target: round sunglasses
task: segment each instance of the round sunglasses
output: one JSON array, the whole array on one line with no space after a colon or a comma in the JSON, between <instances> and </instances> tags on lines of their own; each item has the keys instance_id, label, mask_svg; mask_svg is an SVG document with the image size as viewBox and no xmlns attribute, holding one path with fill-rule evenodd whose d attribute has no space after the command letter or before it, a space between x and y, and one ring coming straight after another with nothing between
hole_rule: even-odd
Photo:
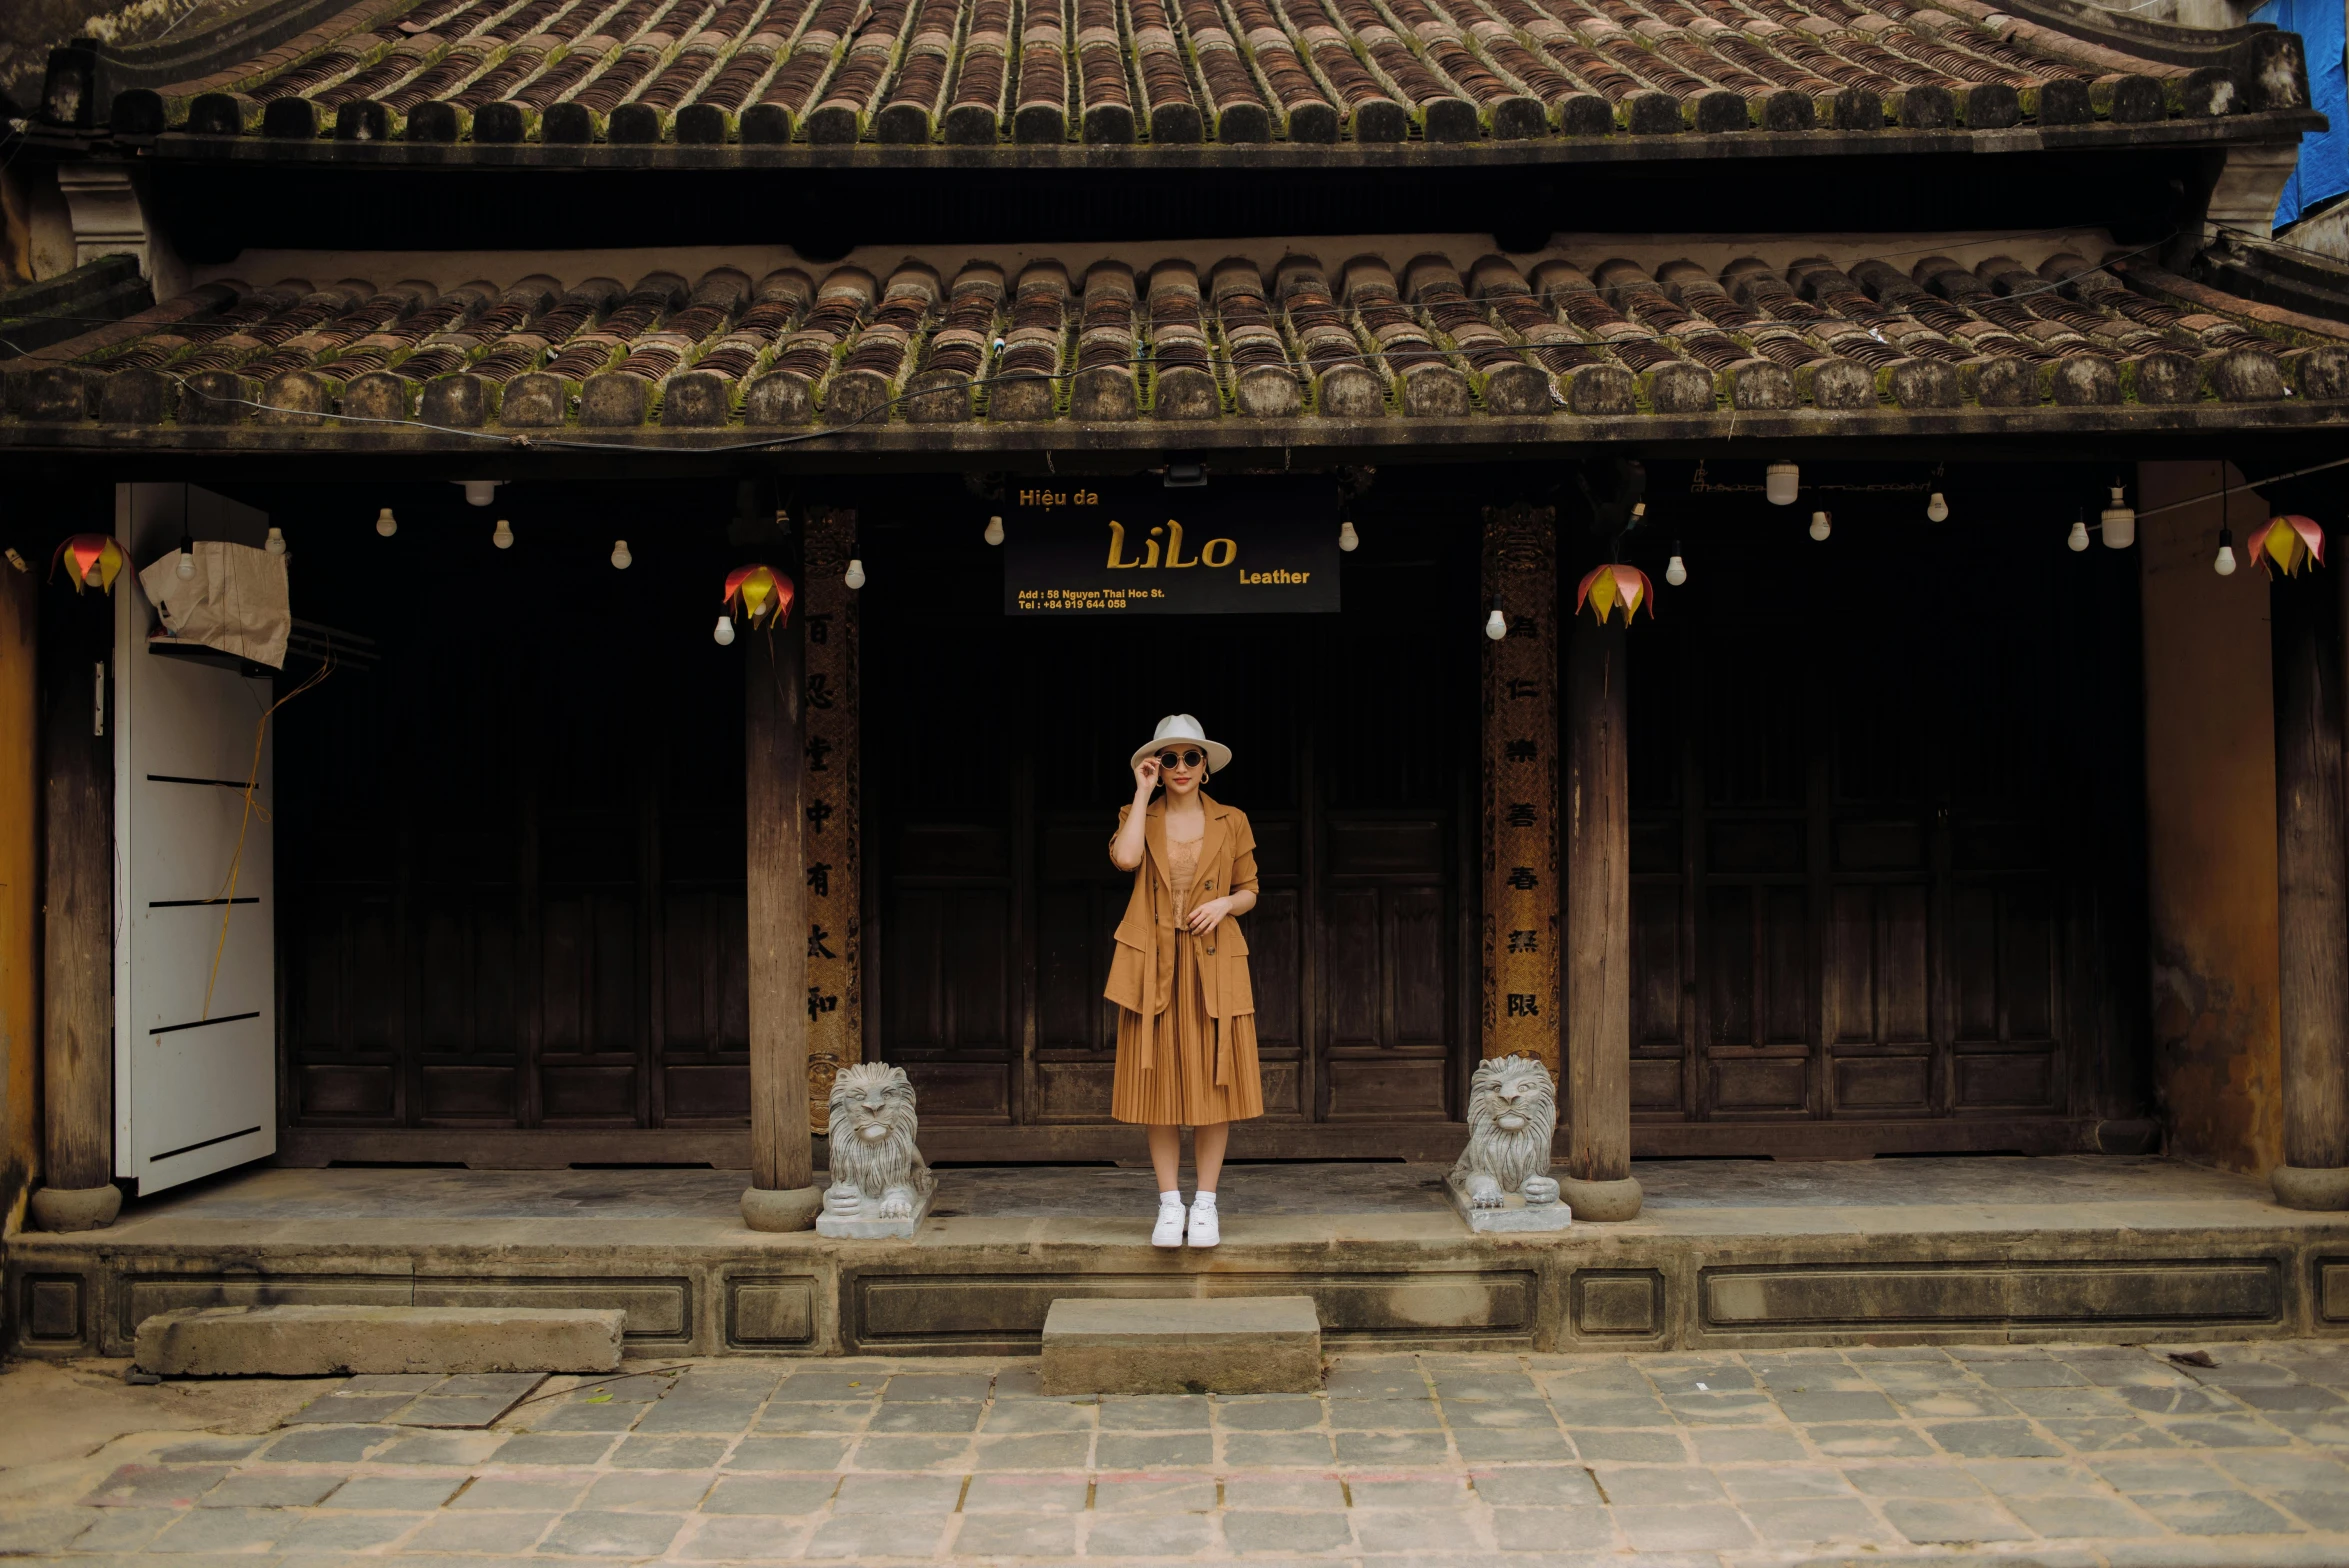
<instances>
[{"instance_id":1,"label":"round sunglasses","mask_svg":"<svg viewBox=\"0 0 2349 1568\"><path fill-rule=\"evenodd\" d=\"M1163 767L1171 768L1179 764L1185 767L1196 767L1203 761L1203 753L1195 749L1189 749L1178 752L1171 750L1158 753L1157 759Z\"/></svg>"}]
</instances>

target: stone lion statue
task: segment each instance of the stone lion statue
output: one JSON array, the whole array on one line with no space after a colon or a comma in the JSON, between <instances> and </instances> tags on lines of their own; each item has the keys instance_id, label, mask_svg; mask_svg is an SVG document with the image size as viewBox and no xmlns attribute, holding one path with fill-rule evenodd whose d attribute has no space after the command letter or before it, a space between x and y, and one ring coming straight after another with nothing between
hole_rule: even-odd
<instances>
[{"instance_id":1,"label":"stone lion statue","mask_svg":"<svg viewBox=\"0 0 2349 1568\"><path fill-rule=\"evenodd\" d=\"M854 1215L863 1211L865 1200L876 1200L875 1218L910 1218L918 1201L930 1191L935 1181L916 1145L915 1091L903 1069L886 1063L863 1063L840 1069L830 1089L828 1133L831 1183L824 1198L827 1211Z\"/></svg>"},{"instance_id":2,"label":"stone lion statue","mask_svg":"<svg viewBox=\"0 0 2349 1568\"><path fill-rule=\"evenodd\" d=\"M1546 1068L1537 1058L1516 1055L1483 1061L1473 1075L1469 1113L1469 1138L1454 1170L1474 1207L1501 1208L1506 1194L1521 1193L1534 1201L1554 1201L1555 1191L1547 1179L1557 1113L1554 1083ZM1526 1191L1529 1179L1537 1184L1537 1191Z\"/></svg>"}]
</instances>

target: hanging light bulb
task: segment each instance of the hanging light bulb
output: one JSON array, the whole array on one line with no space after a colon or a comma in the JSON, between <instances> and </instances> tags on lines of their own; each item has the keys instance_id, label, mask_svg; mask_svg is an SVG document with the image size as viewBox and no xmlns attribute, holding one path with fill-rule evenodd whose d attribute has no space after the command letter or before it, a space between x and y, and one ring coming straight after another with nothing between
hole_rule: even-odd
<instances>
[{"instance_id":1,"label":"hanging light bulb","mask_svg":"<svg viewBox=\"0 0 2349 1568\"><path fill-rule=\"evenodd\" d=\"M1765 492L1767 500L1774 505L1784 506L1794 504L1799 491L1800 473L1798 464L1781 461L1767 465L1765 476Z\"/></svg>"},{"instance_id":2,"label":"hanging light bulb","mask_svg":"<svg viewBox=\"0 0 2349 1568\"><path fill-rule=\"evenodd\" d=\"M1003 518L999 515L990 515L983 537L986 543L991 546L1002 546L1006 536Z\"/></svg>"},{"instance_id":3,"label":"hanging light bulb","mask_svg":"<svg viewBox=\"0 0 2349 1568\"><path fill-rule=\"evenodd\" d=\"M1498 641L1506 637L1508 632L1508 622L1503 610L1500 598L1496 595L1484 626L1485 635L1491 640Z\"/></svg>"},{"instance_id":4,"label":"hanging light bulb","mask_svg":"<svg viewBox=\"0 0 2349 1568\"><path fill-rule=\"evenodd\" d=\"M1342 520L1338 540L1340 551L1351 552L1357 549L1360 541L1354 523L1349 519Z\"/></svg>"},{"instance_id":5,"label":"hanging light bulb","mask_svg":"<svg viewBox=\"0 0 2349 1568\"><path fill-rule=\"evenodd\" d=\"M1949 508L1944 493L1937 489L1930 493L1926 509L1926 517L1929 522L1938 523L1946 521L1949 515Z\"/></svg>"},{"instance_id":6,"label":"hanging light bulb","mask_svg":"<svg viewBox=\"0 0 2349 1568\"><path fill-rule=\"evenodd\" d=\"M509 520L501 517L497 520L492 538L493 546L502 550L511 548L514 542L514 536Z\"/></svg>"},{"instance_id":7,"label":"hanging light bulb","mask_svg":"<svg viewBox=\"0 0 2349 1568\"><path fill-rule=\"evenodd\" d=\"M1808 531L1811 538L1816 541L1825 541L1831 536L1832 526L1830 514L1823 510L1813 511Z\"/></svg>"},{"instance_id":8,"label":"hanging light bulb","mask_svg":"<svg viewBox=\"0 0 2349 1568\"><path fill-rule=\"evenodd\" d=\"M721 613L716 622L713 633L714 641L720 646L730 646L735 639L735 631L729 614Z\"/></svg>"},{"instance_id":9,"label":"hanging light bulb","mask_svg":"<svg viewBox=\"0 0 2349 1568\"><path fill-rule=\"evenodd\" d=\"M618 539L610 555L611 563L615 569L626 570L632 565L633 558L625 539Z\"/></svg>"},{"instance_id":10,"label":"hanging light bulb","mask_svg":"<svg viewBox=\"0 0 2349 1568\"><path fill-rule=\"evenodd\" d=\"M2238 567L2233 548L2232 531L2228 526L2220 529L2220 541L2213 565L2214 572L2223 578L2233 575Z\"/></svg>"},{"instance_id":11,"label":"hanging light bulb","mask_svg":"<svg viewBox=\"0 0 2349 1568\"><path fill-rule=\"evenodd\" d=\"M2067 536L2067 547L2074 552L2084 552L2091 546L2088 530L2083 518L2076 518Z\"/></svg>"},{"instance_id":12,"label":"hanging light bulb","mask_svg":"<svg viewBox=\"0 0 2349 1568\"><path fill-rule=\"evenodd\" d=\"M387 505L380 509L375 525L376 530L380 536L388 538L396 534L398 525L392 509Z\"/></svg>"},{"instance_id":13,"label":"hanging light bulb","mask_svg":"<svg viewBox=\"0 0 2349 1568\"><path fill-rule=\"evenodd\" d=\"M494 503L496 489L503 481L474 480L455 482L463 489L467 503L476 507L487 507Z\"/></svg>"},{"instance_id":14,"label":"hanging light bulb","mask_svg":"<svg viewBox=\"0 0 2349 1568\"><path fill-rule=\"evenodd\" d=\"M1675 539L1665 573L1665 581L1670 585L1677 587L1685 584L1688 575L1681 552L1680 542Z\"/></svg>"},{"instance_id":15,"label":"hanging light bulb","mask_svg":"<svg viewBox=\"0 0 2349 1568\"><path fill-rule=\"evenodd\" d=\"M177 577L183 580L192 580L196 574L195 558L191 541L183 540L175 569Z\"/></svg>"},{"instance_id":16,"label":"hanging light bulb","mask_svg":"<svg viewBox=\"0 0 2349 1568\"><path fill-rule=\"evenodd\" d=\"M868 580L860 557L852 558L849 562L843 579L846 586L853 591L862 589Z\"/></svg>"},{"instance_id":17,"label":"hanging light bulb","mask_svg":"<svg viewBox=\"0 0 2349 1568\"><path fill-rule=\"evenodd\" d=\"M2117 483L2110 487L2111 503L2100 514L2101 531L2107 548L2124 549L2133 545L2136 525L2136 512L2126 503L2123 485Z\"/></svg>"},{"instance_id":18,"label":"hanging light bulb","mask_svg":"<svg viewBox=\"0 0 2349 1568\"><path fill-rule=\"evenodd\" d=\"M287 553L287 548L281 527L271 526L268 530L264 548L267 554L282 556Z\"/></svg>"}]
</instances>

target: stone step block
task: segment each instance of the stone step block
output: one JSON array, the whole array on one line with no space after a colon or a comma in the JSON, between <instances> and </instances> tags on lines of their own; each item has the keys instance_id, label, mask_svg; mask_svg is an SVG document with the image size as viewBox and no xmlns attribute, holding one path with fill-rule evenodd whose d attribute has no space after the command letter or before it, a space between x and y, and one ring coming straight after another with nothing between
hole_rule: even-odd
<instances>
[{"instance_id":1,"label":"stone step block","mask_svg":"<svg viewBox=\"0 0 2349 1568\"><path fill-rule=\"evenodd\" d=\"M1043 1330L1042 1383L1045 1394L1141 1394L1309 1392L1321 1384L1320 1324L1312 1298L1300 1296L1151 1299L1067 1298L1053 1300Z\"/></svg>"},{"instance_id":2,"label":"stone step block","mask_svg":"<svg viewBox=\"0 0 2349 1568\"><path fill-rule=\"evenodd\" d=\"M136 1331L136 1362L142 1370L168 1376L326 1376L340 1374L607 1372L619 1369L624 1315L619 1309L326 1305L183 1308L146 1317Z\"/></svg>"}]
</instances>

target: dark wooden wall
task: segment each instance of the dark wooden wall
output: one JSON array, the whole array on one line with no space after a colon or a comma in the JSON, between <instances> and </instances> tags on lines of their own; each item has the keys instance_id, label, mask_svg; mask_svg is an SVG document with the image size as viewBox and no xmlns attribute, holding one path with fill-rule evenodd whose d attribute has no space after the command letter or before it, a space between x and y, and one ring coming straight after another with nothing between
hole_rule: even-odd
<instances>
[{"instance_id":1,"label":"dark wooden wall","mask_svg":"<svg viewBox=\"0 0 2349 1568\"><path fill-rule=\"evenodd\" d=\"M1926 524L1921 493L1831 492L1835 537L1807 540L1807 511L1691 491L1685 465L1650 472L1653 532L1630 549L1655 575L1677 536L1693 577L1631 634L1634 1144L1644 1152L1805 1152L1851 1128L1881 1148L2058 1147L2070 1128L2145 1105L2142 766L2134 557L2062 548L2075 490L2094 504L2096 474L2032 469L1952 481L1953 522ZM1194 711L1238 756L1210 791L1249 812L1260 841L1262 900L1249 922L1269 1117L1321 1152L1393 1153L1399 1132L1456 1116L1474 1052L1478 485L1430 470L1380 477L1335 617L1008 621L979 502L954 485L863 486L866 1055L906 1065L937 1129L1027 1129L972 1145L1005 1158L1102 1154L1115 1035L1103 974L1129 885L1104 850L1131 783L1123 759L1166 711ZM311 1129L739 1126L747 1118L740 654L711 644L732 491L523 491L489 512L425 488L393 493L402 533L375 538L371 495L292 490L256 499L289 520L298 613L381 638L380 669L339 675L283 712L278 747L288 1122ZM1569 595L1589 550L1568 499L1560 568ZM499 510L514 518L514 550L488 545ZM624 532L637 564L620 574L605 559Z\"/></svg>"},{"instance_id":2,"label":"dark wooden wall","mask_svg":"<svg viewBox=\"0 0 2349 1568\"><path fill-rule=\"evenodd\" d=\"M658 1127L739 1123L747 1111L740 656L711 643L730 490L669 486L632 494L534 488L491 509L466 508L453 487L387 493L403 522L394 539L377 538L364 511L322 516L314 492L291 496L296 613L378 638L382 663L371 672L343 671L281 713L277 758L289 1121L306 1126ZM518 535L511 551L490 546L491 521L504 514ZM608 564L614 538L627 536L635 563L624 573Z\"/></svg>"},{"instance_id":3,"label":"dark wooden wall","mask_svg":"<svg viewBox=\"0 0 2349 1568\"><path fill-rule=\"evenodd\" d=\"M866 814L873 891L867 902L868 995L876 997L867 1052L905 1065L922 1089L925 1120L1064 1125L1107 1121L1116 1012L1101 996L1114 930L1132 886L1106 859L1118 807L1133 795L1126 759L1165 712L1192 711L1236 756L1209 793L1248 812L1259 841L1261 903L1247 920L1268 1117L1315 1121L1447 1119L1471 1009L1462 958L1475 895L1466 880L1475 756L1473 532L1422 523L1370 528L1345 567L1346 610L1338 616L1008 620L1001 611L999 558L970 530L889 524L866 512L868 565L891 584L866 602Z\"/></svg>"},{"instance_id":4,"label":"dark wooden wall","mask_svg":"<svg viewBox=\"0 0 2349 1568\"><path fill-rule=\"evenodd\" d=\"M2064 549L2061 474L2006 489L1989 480L1952 496L1959 518L1929 525L1921 493L1828 492L1783 511L1748 497L1689 496L1685 468L1657 474L1660 511L1684 538L1692 582L1662 595L1663 618L1635 633L1631 665L1635 1120L1745 1122L1973 1120L1965 1141L2002 1146L2018 1119L2126 1114L2142 1101L2142 738L2133 556ZM1815 544L1804 533L1814 504L1834 512L1834 536Z\"/></svg>"}]
</instances>

